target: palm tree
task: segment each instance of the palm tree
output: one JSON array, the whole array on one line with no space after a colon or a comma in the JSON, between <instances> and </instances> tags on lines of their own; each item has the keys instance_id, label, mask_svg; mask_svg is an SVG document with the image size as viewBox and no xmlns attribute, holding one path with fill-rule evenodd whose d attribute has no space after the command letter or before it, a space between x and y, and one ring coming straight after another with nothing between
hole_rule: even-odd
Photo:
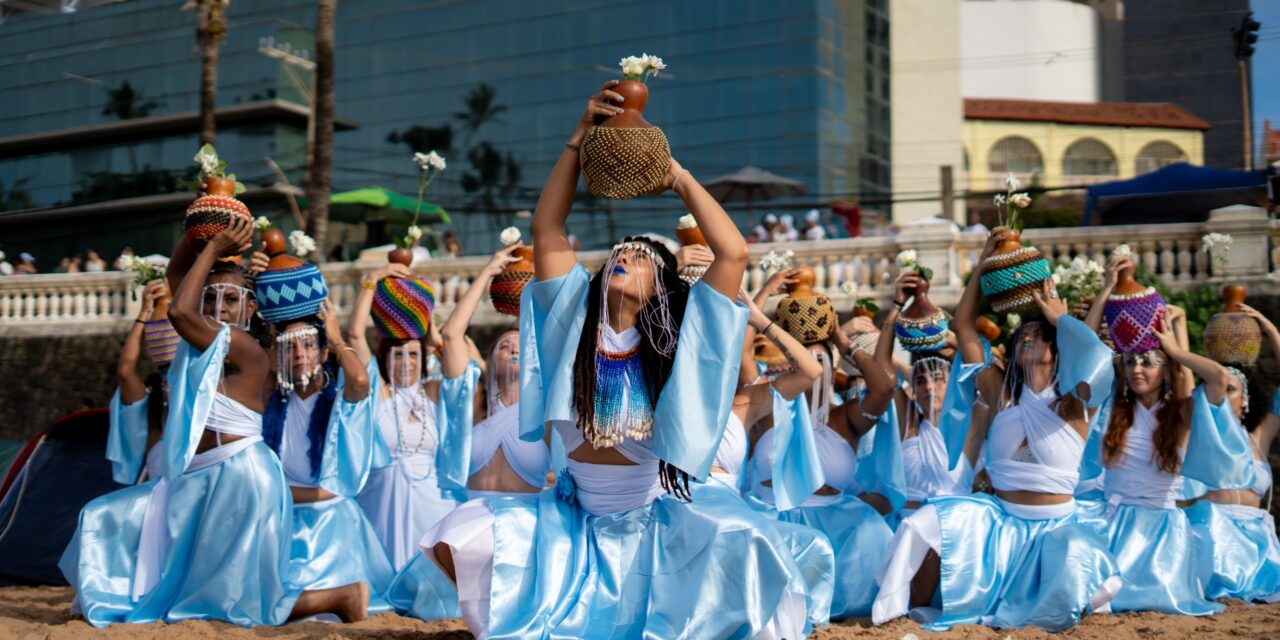
<instances>
[{"instance_id":1,"label":"palm tree","mask_svg":"<svg viewBox=\"0 0 1280 640\"><path fill-rule=\"evenodd\" d=\"M458 111L453 114L455 119L461 122L468 144L473 136L484 124L502 122L499 116L507 110L507 106L495 104L496 90L486 83L481 83L469 92L464 98L465 111Z\"/></svg>"},{"instance_id":2,"label":"palm tree","mask_svg":"<svg viewBox=\"0 0 1280 640\"><path fill-rule=\"evenodd\" d=\"M162 105L158 102L150 99L144 99L140 91L136 91L126 79L115 89L107 88L108 100L101 113L107 116L113 116L121 120L148 117L153 109ZM135 151L133 145L127 145L132 171L136 175L138 169Z\"/></svg>"},{"instance_id":3,"label":"palm tree","mask_svg":"<svg viewBox=\"0 0 1280 640\"><path fill-rule=\"evenodd\" d=\"M318 250L314 258L317 262L324 260L327 254L327 231L331 185L335 102L334 89L334 63L335 23L337 0L317 0L315 44L316 54L315 79L314 124L315 128L312 157L305 191L308 203L307 232L314 240Z\"/></svg>"},{"instance_id":4,"label":"palm tree","mask_svg":"<svg viewBox=\"0 0 1280 640\"><path fill-rule=\"evenodd\" d=\"M182 10L195 10L197 15L196 38L202 52L200 113L201 123L200 139L202 144L214 144L216 136L216 122L215 118L218 64L220 45L226 37L226 27L225 10L231 0L189 0L183 5Z\"/></svg>"}]
</instances>

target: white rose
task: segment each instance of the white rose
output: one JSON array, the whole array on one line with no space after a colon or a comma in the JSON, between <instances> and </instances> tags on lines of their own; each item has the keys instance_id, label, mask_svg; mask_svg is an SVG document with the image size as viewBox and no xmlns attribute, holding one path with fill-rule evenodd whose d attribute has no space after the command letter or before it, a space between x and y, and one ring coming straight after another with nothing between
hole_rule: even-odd
<instances>
[{"instance_id":1,"label":"white rose","mask_svg":"<svg viewBox=\"0 0 1280 640\"><path fill-rule=\"evenodd\" d=\"M693 215L690 213L680 217L677 226L678 229L693 229L698 228L697 222Z\"/></svg>"},{"instance_id":2,"label":"white rose","mask_svg":"<svg viewBox=\"0 0 1280 640\"><path fill-rule=\"evenodd\" d=\"M1051 278L1054 285L1061 285L1062 281L1062 275L1056 272L1052 274Z\"/></svg>"},{"instance_id":3,"label":"white rose","mask_svg":"<svg viewBox=\"0 0 1280 640\"><path fill-rule=\"evenodd\" d=\"M851 296L855 296L858 291L858 286L855 282L851 281L846 281L839 286L844 294Z\"/></svg>"},{"instance_id":4,"label":"white rose","mask_svg":"<svg viewBox=\"0 0 1280 640\"><path fill-rule=\"evenodd\" d=\"M316 250L316 245L313 239L301 230L294 230L289 235L289 241L292 247L292 252L299 257L304 257Z\"/></svg>"},{"instance_id":5,"label":"white rose","mask_svg":"<svg viewBox=\"0 0 1280 640\"><path fill-rule=\"evenodd\" d=\"M634 56L630 56L621 60L620 64L624 77L634 77L643 75L647 67L646 63L642 58Z\"/></svg>"},{"instance_id":6,"label":"white rose","mask_svg":"<svg viewBox=\"0 0 1280 640\"><path fill-rule=\"evenodd\" d=\"M260 232L272 226L268 218L264 216L260 216L254 220L254 229Z\"/></svg>"},{"instance_id":7,"label":"white rose","mask_svg":"<svg viewBox=\"0 0 1280 640\"><path fill-rule=\"evenodd\" d=\"M1030 206L1031 200L1027 193L1018 193L1010 197L1009 201L1015 206L1019 208L1026 208Z\"/></svg>"},{"instance_id":8,"label":"white rose","mask_svg":"<svg viewBox=\"0 0 1280 640\"><path fill-rule=\"evenodd\" d=\"M896 264L900 267L905 267L917 264L917 252L914 250L902 250L896 257Z\"/></svg>"},{"instance_id":9,"label":"white rose","mask_svg":"<svg viewBox=\"0 0 1280 640\"><path fill-rule=\"evenodd\" d=\"M415 240L419 239L422 235L423 232L421 228L415 225L409 226L406 231L406 235L411 238Z\"/></svg>"},{"instance_id":10,"label":"white rose","mask_svg":"<svg viewBox=\"0 0 1280 640\"><path fill-rule=\"evenodd\" d=\"M438 154L434 151L432 151L425 156L425 161L429 166L434 168L438 171L442 171L446 169L446 159Z\"/></svg>"},{"instance_id":11,"label":"white rose","mask_svg":"<svg viewBox=\"0 0 1280 640\"><path fill-rule=\"evenodd\" d=\"M503 230L500 235L500 242L504 247L511 246L519 242L520 242L522 236L520 231L517 227L511 226Z\"/></svg>"},{"instance_id":12,"label":"white rose","mask_svg":"<svg viewBox=\"0 0 1280 640\"><path fill-rule=\"evenodd\" d=\"M1122 244L1117 246L1112 255L1127 257L1132 255L1132 251L1128 244Z\"/></svg>"},{"instance_id":13,"label":"white rose","mask_svg":"<svg viewBox=\"0 0 1280 640\"><path fill-rule=\"evenodd\" d=\"M998 194L993 197L993 201L994 205L998 208L1003 207L1007 197L1003 194Z\"/></svg>"},{"instance_id":14,"label":"white rose","mask_svg":"<svg viewBox=\"0 0 1280 640\"><path fill-rule=\"evenodd\" d=\"M1013 313L1009 313L1007 316L1006 321L1010 329L1015 329L1020 326L1022 321L1020 315Z\"/></svg>"},{"instance_id":15,"label":"white rose","mask_svg":"<svg viewBox=\"0 0 1280 640\"><path fill-rule=\"evenodd\" d=\"M661 58L657 56L651 56L646 53L641 57L647 67L653 71L653 75L656 76L659 71L664 70L666 66Z\"/></svg>"},{"instance_id":16,"label":"white rose","mask_svg":"<svg viewBox=\"0 0 1280 640\"><path fill-rule=\"evenodd\" d=\"M1012 191L1018 189L1020 185L1018 179L1010 171L1006 177L1004 182L1008 190Z\"/></svg>"}]
</instances>

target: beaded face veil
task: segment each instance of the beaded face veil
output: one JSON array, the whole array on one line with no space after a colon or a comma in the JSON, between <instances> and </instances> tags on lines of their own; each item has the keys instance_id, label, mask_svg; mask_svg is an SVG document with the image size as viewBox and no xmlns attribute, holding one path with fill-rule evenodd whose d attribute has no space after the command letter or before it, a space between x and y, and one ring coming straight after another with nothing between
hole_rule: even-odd
<instances>
[{"instance_id":1,"label":"beaded face veil","mask_svg":"<svg viewBox=\"0 0 1280 640\"><path fill-rule=\"evenodd\" d=\"M322 374L319 334L319 329L311 324L279 333L276 338L277 356L277 383L282 390L291 391L299 387L305 389L316 376ZM295 368L301 369L301 373L295 376Z\"/></svg>"},{"instance_id":2,"label":"beaded face veil","mask_svg":"<svg viewBox=\"0 0 1280 640\"><path fill-rule=\"evenodd\" d=\"M811 352L822 367L823 374L813 382L809 399L810 403L810 417L815 427L829 425L829 420L832 400L834 359L830 350L825 343L820 343L820 350L815 350L811 346Z\"/></svg>"},{"instance_id":3,"label":"beaded face veil","mask_svg":"<svg viewBox=\"0 0 1280 640\"><path fill-rule=\"evenodd\" d=\"M486 381L487 398L490 414L496 412L498 407L508 407L518 402L519 362L519 333L512 331L504 334L492 348L489 354ZM513 392L514 397L508 397L508 389ZM499 366L501 359L506 366Z\"/></svg>"},{"instance_id":4,"label":"beaded face veil","mask_svg":"<svg viewBox=\"0 0 1280 640\"><path fill-rule=\"evenodd\" d=\"M225 324L248 331L250 320L249 302L254 295L251 290L241 286L225 282L206 285L202 291L203 311L206 322L215 328Z\"/></svg>"},{"instance_id":5,"label":"beaded face veil","mask_svg":"<svg viewBox=\"0 0 1280 640\"><path fill-rule=\"evenodd\" d=\"M1243 420L1244 416L1248 414L1249 410L1249 397L1248 380L1246 374L1241 370L1233 366L1226 366L1227 371L1232 374L1234 381L1233 385L1239 385L1239 390L1242 398L1242 402L1239 419Z\"/></svg>"},{"instance_id":6,"label":"beaded face veil","mask_svg":"<svg viewBox=\"0 0 1280 640\"><path fill-rule=\"evenodd\" d=\"M940 382L944 390L949 378L951 364L944 359L936 356L927 356L914 361L912 368L912 384L913 396L912 401L918 416L934 425L938 423L937 406L941 404L941 398L935 398L938 386L935 382ZM916 382L924 380L924 388L926 395L920 395L920 386Z\"/></svg>"},{"instance_id":7,"label":"beaded face veil","mask_svg":"<svg viewBox=\"0 0 1280 640\"><path fill-rule=\"evenodd\" d=\"M637 284L640 295L650 294L655 304L645 304L641 311L650 325L658 329L654 335L652 347L663 355L669 357L674 354L678 335L678 327L674 321L669 305L668 294L662 280L662 272L666 265L662 257L644 242L630 241L615 245L604 267L605 278L602 283L601 308L600 318L602 325L610 325L609 293L612 286L618 286L628 282L635 274L619 263L624 255L630 261L643 257L649 260L651 278ZM618 308L614 313L620 313L621 301Z\"/></svg>"},{"instance_id":8,"label":"beaded face veil","mask_svg":"<svg viewBox=\"0 0 1280 640\"><path fill-rule=\"evenodd\" d=\"M416 342L408 342L404 344L390 347L387 354L387 367L393 389L401 390L412 389L419 384L421 377L421 352L420 347L415 349Z\"/></svg>"}]
</instances>

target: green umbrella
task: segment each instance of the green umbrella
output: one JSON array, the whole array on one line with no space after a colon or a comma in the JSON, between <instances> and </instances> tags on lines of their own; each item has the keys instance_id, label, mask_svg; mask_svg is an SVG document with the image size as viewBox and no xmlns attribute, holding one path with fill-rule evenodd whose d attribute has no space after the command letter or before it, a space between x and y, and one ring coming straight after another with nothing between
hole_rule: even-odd
<instances>
[{"instance_id":1,"label":"green umbrella","mask_svg":"<svg viewBox=\"0 0 1280 640\"><path fill-rule=\"evenodd\" d=\"M332 194L330 198L330 220L355 224L373 221L382 221L392 224L408 224L412 222L414 213L418 206L417 199L382 187L369 187ZM438 205L424 201L420 206L419 223L430 224L434 223L445 224L452 223L448 213Z\"/></svg>"}]
</instances>

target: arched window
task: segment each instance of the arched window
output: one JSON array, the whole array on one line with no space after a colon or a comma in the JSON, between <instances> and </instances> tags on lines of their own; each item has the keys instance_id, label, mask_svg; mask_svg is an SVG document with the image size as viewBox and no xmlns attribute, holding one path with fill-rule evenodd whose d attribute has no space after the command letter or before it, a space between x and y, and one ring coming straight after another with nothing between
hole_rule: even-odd
<instances>
[{"instance_id":1,"label":"arched window","mask_svg":"<svg viewBox=\"0 0 1280 640\"><path fill-rule=\"evenodd\" d=\"M1154 141L1144 146L1139 152L1135 161L1135 173L1140 175L1152 172L1174 163L1187 161L1187 157L1184 151L1173 143L1166 141Z\"/></svg>"},{"instance_id":2,"label":"arched window","mask_svg":"<svg viewBox=\"0 0 1280 640\"><path fill-rule=\"evenodd\" d=\"M1024 184L1029 184L1032 174L1043 173L1044 166L1042 154L1031 140L1018 136L1008 136L996 142L989 153L989 170L992 184L998 186L1002 184L1007 174L1012 173Z\"/></svg>"},{"instance_id":3,"label":"arched window","mask_svg":"<svg viewBox=\"0 0 1280 640\"><path fill-rule=\"evenodd\" d=\"M1105 143L1093 138L1083 138L1072 143L1065 151L1062 162L1064 176L1063 181L1067 184L1086 184L1103 180L1108 177L1118 176L1118 166L1116 156Z\"/></svg>"}]
</instances>

